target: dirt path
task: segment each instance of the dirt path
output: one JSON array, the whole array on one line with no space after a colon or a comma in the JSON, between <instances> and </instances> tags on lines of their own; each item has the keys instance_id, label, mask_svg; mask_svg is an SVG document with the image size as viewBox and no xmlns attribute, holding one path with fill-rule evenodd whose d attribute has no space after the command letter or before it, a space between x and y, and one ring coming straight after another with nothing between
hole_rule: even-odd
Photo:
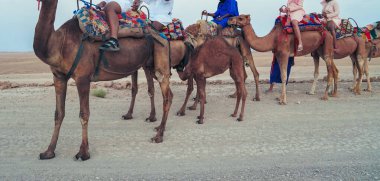
<instances>
[{"instance_id":1,"label":"dirt path","mask_svg":"<svg viewBox=\"0 0 380 181\"><path fill-rule=\"evenodd\" d=\"M247 102L246 120L240 123L229 117L233 110L234 101L225 97L234 90L233 85L207 85L207 94L206 117L204 125L195 125L195 119L199 112L188 111L185 117L174 116L181 104L186 88L182 85L171 85L175 95L163 144L154 144L149 142L150 137L154 135L153 128L159 123L147 123L143 121L149 113L148 98L145 85L140 86L134 117L131 121L120 120L120 116L127 111L130 99L130 92L125 90L121 91L110 89L105 99L91 97L91 119L89 125L90 151L92 158L84 163L71 160L79 148L81 136L81 128L78 117L78 100L75 86L69 88L66 107L66 117L63 124L55 160L41 161L37 159L38 154L46 148L52 134L54 110L54 91L53 87L41 88L27 88L9 89L0 91L0 180L218 180L251 180L255 179L268 180L380 180L380 123L379 119L380 83L374 83L374 92L355 97L347 89L352 83L340 83L339 98L331 98L329 102L320 101L325 83L319 83L316 96L309 96L303 93L309 90L310 83L288 84L288 106L279 106L274 99L280 92L262 96L262 102ZM161 113L160 93L156 87L158 119ZM252 99L253 85L248 85L249 95Z\"/></svg>"}]
</instances>

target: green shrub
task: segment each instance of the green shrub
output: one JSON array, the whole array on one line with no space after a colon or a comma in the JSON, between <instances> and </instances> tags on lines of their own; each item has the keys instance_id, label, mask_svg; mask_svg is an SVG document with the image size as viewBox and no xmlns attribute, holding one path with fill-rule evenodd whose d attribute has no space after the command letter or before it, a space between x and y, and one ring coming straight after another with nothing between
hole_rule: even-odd
<instances>
[{"instance_id":1,"label":"green shrub","mask_svg":"<svg viewBox=\"0 0 380 181\"><path fill-rule=\"evenodd\" d=\"M97 89L99 88L92 90L92 95L96 97L103 98L105 98L106 94L107 94L105 90L101 89Z\"/></svg>"}]
</instances>

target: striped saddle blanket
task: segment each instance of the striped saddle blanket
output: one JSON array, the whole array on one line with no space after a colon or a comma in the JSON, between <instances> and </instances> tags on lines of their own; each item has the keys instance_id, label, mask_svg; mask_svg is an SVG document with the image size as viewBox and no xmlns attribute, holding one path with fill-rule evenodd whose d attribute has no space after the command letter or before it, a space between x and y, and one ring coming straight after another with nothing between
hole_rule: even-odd
<instances>
[{"instance_id":1,"label":"striped saddle blanket","mask_svg":"<svg viewBox=\"0 0 380 181\"><path fill-rule=\"evenodd\" d=\"M110 33L110 28L106 20L104 13L92 7L90 8L84 7L77 11L76 16L79 22L79 25L83 33L85 33L91 38L95 40L104 40L108 38ZM146 15L141 11L131 11L131 10L118 15L120 24L119 28L118 37L122 38L125 37L143 37L143 28L149 23Z\"/></svg>"},{"instance_id":2,"label":"striped saddle blanket","mask_svg":"<svg viewBox=\"0 0 380 181\"><path fill-rule=\"evenodd\" d=\"M380 38L380 21L373 23L361 28L359 28L358 32L366 41L367 42L371 42L372 40Z\"/></svg>"},{"instance_id":3,"label":"striped saddle blanket","mask_svg":"<svg viewBox=\"0 0 380 181\"><path fill-rule=\"evenodd\" d=\"M323 30L323 26L321 21L316 13L312 13L304 16L303 20L299 22L299 27L301 32L306 31L319 31ZM293 31L293 27L291 23L290 18L287 17L287 15L281 15L283 16L279 16L275 21L275 25L280 24L283 28L284 31L290 34L291 34L295 31Z\"/></svg>"},{"instance_id":4,"label":"striped saddle blanket","mask_svg":"<svg viewBox=\"0 0 380 181\"><path fill-rule=\"evenodd\" d=\"M354 28L350 21L348 20L350 19L342 19L341 22L340 27L337 27L336 30L336 38L337 40L353 36L354 34Z\"/></svg>"}]
</instances>

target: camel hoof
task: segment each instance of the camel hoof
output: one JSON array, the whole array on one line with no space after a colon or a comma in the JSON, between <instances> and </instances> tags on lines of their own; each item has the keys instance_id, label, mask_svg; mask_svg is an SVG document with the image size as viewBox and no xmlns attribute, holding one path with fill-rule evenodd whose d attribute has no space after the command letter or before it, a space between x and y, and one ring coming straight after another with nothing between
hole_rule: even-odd
<instances>
[{"instance_id":1,"label":"camel hoof","mask_svg":"<svg viewBox=\"0 0 380 181\"><path fill-rule=\"evenodd\" d=\"M283 101L279 101L279 105L287 105L287 103Z\"/></svg>"},{"instance_id":2,"label":"camel hoof","mask_svg":"<svg viewBox=\"0 0 380 181\"><path fill-rule=\"evenodd\" d=\"M198 124L204 124L204 121L203 120L198 118L199 120L195 122Z\"/></svg>"},{"instance_id":3,"label":"camel hoof","mask_svg":"<svg viewBox=\"0 0 380 181\"><path fill-rule=\"evenodd\" d=\"M338 94L337 93L333 93L332 95L331 93L331 97L338 97Z\"/></svg>"},{"instance_id":4,"label":"camel hoof","mask_svg":"<svg viewBox=\"0 0 380 181\"><path fill-rule=\"evenodd\" d=\"M41 160L46 160L55 158L55 153L53 152L47 151L43 153L40 153L39 158Z\"/></svg>"},{"instance_id":5,"label":"camel hoof","mask_svg":"<svg viewBox=\"0 0 380 181\"><path fill-rule=\"evenodd\" d=\"M243 120L244 119L240 117L236 120L239 122L242 122Z\"/></svg>"},{"instance_id":6,"label":"camel hoof","mask_svg":"<svg viewBox=\"0 0 380 181\"><path fill-rule=\"evenodd\" d=\"M179 116L185 116L185 111L178 111L176 115Z\"/></svg>"},{"instance_id":7,"label":"camel hoof","mask_svg":"<svg viewBox=\"0 0 380 181\"><path fill-rule=\"evenodd\" d=\"M368 92L372 92L372 89L363 89L363 91Z\"/></svg>"},{"instance_id":8,"label":"camel hoof","mask_svg":"<svg viewBox=\"0 0 380 181\"><path fill-rule=\"evenodd\" d=\"M306 92L307 95L315 95L315 92Z\"/></svg>"},{"instance_id":9,"label":"camel hoof","mask_svg":"<svg viewBox=\"0 0 380 181\"><path fill-rule=\"evenodd\" d=\"M237 95L235 94L231 94L233 95L229 95L228 98L237 98Z\"/></svg>"},{"instance_id":10,"label":"camel hoof","mask_svg":"<svg viewBox=\"0 0 380 181\"><path fill-rule=\"evenodd\" d=\"M188 107L188 110L196 110L196 107L190 106L192 107Z\"/></svg>"},{"instance_id":11,"label":"camel hoof","mask_svg":"<svg viewBox=\"0 0 380 181\"><path fill-rule=\"evenodd\" d=\"M327 101L328 99L328 97L326 96L322 97L321 96L321 100Z\"/></svg>"},{"instance_id":12,"label":"camel hoof","mask_svg":"<svg viewBox=\"0 0 380 181\"><path fill-rule=\"evenodd\" d=\"M233 117L237 117L237 115L236 114L232 114L229 116Z\"/></svg>"},{"instance_id":13,"label":"camel hoof","mask_svg":"<svg viewBox=\"0 0 380 181\"><path fill-rule=\"evenodd\" d=\"M144 120L147 122L156 122L157 120L157 118L155 117L149 117Z\"/></svg>"},{"instance_id":14,"label":"camel hoof","mask_svg":"<svg viewBox=\"0 0 380 181\"><path fill-rule=\"evenodd\" d=\"M122 116L122 119L125 120L129 120L133 119L133 116L130 114L126 114Z\"/></svg>"},{"instance_id":15,"label":"camel hoof","mask_svg":"<svg viewBox=\"0 0 380 181\"><path fill-rule=\"evenodd\" d=\"M251 100L253 101L257 101L258 102L262 100L258 97L256 97Z\"/></svg>"},{"instance_id":16,"label":"camel hoof","mask_svg":"<svg viewBox=\"0 0 380 181\"><path fill-rule=\"evenodd\" d=\"M151 137L151 141L154 143L162 143L163 141L163 137L161 136L156 136L152 138Z\"/></svg>"},{"instance_id":17,"label":"camel hoof","mask_svg":"<svg viewBox=\"0 0 380 181\"><path fill-rule=\"evenodd\" d=\"M83 153L83 151L79 151L75 156L74 159L76 160L80 160L85 161L89 159L90 159L90 154L88 153Z\"/></svg>"}]
</instances>

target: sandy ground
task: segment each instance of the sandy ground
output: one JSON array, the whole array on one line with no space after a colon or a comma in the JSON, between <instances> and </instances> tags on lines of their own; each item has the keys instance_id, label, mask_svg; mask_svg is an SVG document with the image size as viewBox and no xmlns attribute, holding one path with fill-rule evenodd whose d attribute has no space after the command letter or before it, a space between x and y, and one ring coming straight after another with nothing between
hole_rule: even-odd
<instances>
[{"instance_id":1,"label":"sandy ground","mask_svg":"<svg viewBox=\"0 0 380 181\"><path fill-rule=\"evenodd\" d=\"M175 114L181 105L186 87L175 83L171 86L175 96L169 118L163 144L154 144L149 142L150 137L154 136L153 128L159 123L147 123L143 121L149 114L149 99L146 93L146 84L141 83L133 120L125 121L120 119L121 115L126 112L130 101L130 90L107 89L106 99L91 97L91 118L89 126L89 137L91 160L84 162L72 160L79 148L81 137L81 128L78 117L79 109L78 98L75 87L70 85L66 105L66 115L62 128L55 159L46 161L38 161L38 154L47 148L52 133L55 102L53 87L25 87L13 89L0 90L0 180L256 180L380 180L380 123L379 119L380 83L374 82L373 92L357 96L348 91L351 82L339 83L339 98L331 98L327 102L319 100L323 93L325 82L319 82L316 95L310 96L305 94L311 83L293 83L288 85L288 106L278 106L275 99L279 94L278 88L273 94L262 94L262 102L247 101L245 121L237 122L229 116L233 109L235 101L226 97L235 90L233 84L207 85L207 100L205 125L195 125L197 111L188 111L186 116L178 118ZM0 55L0 81L23 82L44 82L52 78L46 66L28 54L17 55L10 53ZM297 62L292 74L296 79L311 80L313 67L311 57L306 57ZM256 61L263 79L268 78L270 59L269 55L258 55ZM341 79L348 79L352 78L349 60L339 60L338 67L341 73ZM160 91L156 88L157 118L161 118L161 102ZM375 59L371 64L372 75L377 76L380 72L379 61ZM251 99L254 85L250 83L247 87ZM226 74L215 78L214 80L229 80ZM19 57L12 67L12 57ZM262 91L269 86L265 84L260 87ZM325 70L324 65L321 63L321 70ZM141 82L145 78L140 76Z\"/></svg>"}]
</instances>

